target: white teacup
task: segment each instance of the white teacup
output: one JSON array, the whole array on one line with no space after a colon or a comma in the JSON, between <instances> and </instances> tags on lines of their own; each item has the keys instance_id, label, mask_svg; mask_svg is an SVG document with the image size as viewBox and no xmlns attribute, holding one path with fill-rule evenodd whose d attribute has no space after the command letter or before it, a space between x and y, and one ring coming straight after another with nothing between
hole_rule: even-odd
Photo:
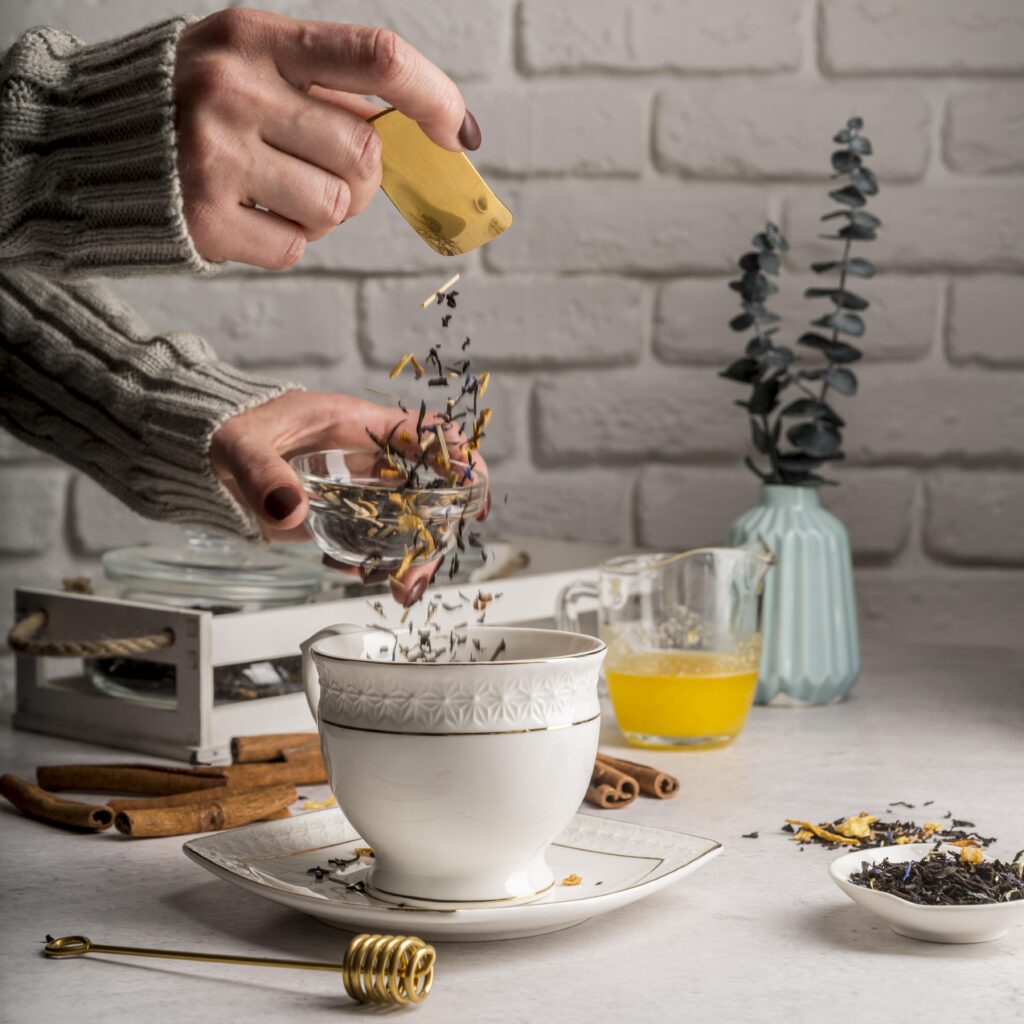
<instances>
[{"instance_id":1,"label":"white teacup","mask_svg":"<svg viewBox=\"0 0 1024 1024\"><path fill-rule=\"evenodd\" d=\"M317 721L332 790L348 819L376 852L366 886L381 899L413 905L519 902L537 898L555 884L544 852L577 810L591 777L599 732L598 676L606 645L593 637L559 631L508 627L470 627L460 650L486 659L505 641L499 660L430 663L392 660L395 634L372 627L340 625L321 630L302 645L306 694Z\"/></svg>"}]
</instances>

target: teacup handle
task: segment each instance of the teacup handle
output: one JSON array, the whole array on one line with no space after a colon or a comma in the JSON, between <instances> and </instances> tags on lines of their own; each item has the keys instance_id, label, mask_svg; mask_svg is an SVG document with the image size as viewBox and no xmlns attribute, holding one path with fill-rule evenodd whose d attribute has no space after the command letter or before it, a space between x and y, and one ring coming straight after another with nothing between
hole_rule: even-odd
<instances>
[{"instance_id":1,"label":"teacup handle","mask_svg":"<svg viewBox=\"0 0 1024 1024\"><path fill-rule=\"evenodd\" d=\"M306 698L315 721L318 721L318 709L320 694L319 676L312 658L312 646L318 641L330 636L344 635L364 631L365 627L349 624L339 624L323 628L300 644L300 648L302 655L302 674Z\"/></svg>"},{"instance_id":2,"label":"teacup handle","mask_svg":"<svg viewBox=\"0 0 1024 1024\"><path fill-rule=\"evenodd\" d=\"M597 584L589 581L574 581L561 590L556 600L555 618L557 627L561 630L580 633L579 613L576 607L577 600L584 598L599 599L599 590Z\"/></svg>"}]
</instances>

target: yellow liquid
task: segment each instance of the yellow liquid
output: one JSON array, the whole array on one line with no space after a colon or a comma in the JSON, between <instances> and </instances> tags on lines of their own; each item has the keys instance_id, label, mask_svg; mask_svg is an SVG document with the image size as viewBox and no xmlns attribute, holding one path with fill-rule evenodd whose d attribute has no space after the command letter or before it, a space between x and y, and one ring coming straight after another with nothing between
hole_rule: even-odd
<instances>
[{"instance_id":1,"label":"yellow liquid","mask_svg":"<svg viewBox=\"0 0 1024 1024\"><path fill-rule=\"evenodd\" d=\"M632 745L669 749L703 749L725 745L735 737L743 726L752 704L758 676L758 659L703 651L665 651L622 655L617 659L610 653L606 674L610 694L620 728Z\"/></svg>"}]
</instances>

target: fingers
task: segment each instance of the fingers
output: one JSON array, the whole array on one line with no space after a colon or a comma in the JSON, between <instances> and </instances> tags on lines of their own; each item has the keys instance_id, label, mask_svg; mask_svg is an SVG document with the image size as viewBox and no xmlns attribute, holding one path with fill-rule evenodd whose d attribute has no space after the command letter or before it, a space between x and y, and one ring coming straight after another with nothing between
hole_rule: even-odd
<instances>
[{"instance_id":1,"label":"fingers","mask_svg":"<svg viewBox=\"0 0 1024 1024\"><path fill-rule=\"evenodd\" d=\"M346 111L365 121L388 108L355 94L325 88L318 85L312 85L308 92L308 96L327 103Z\"/></svg>"},{"instance_id":2,"label":"fingers","mask_svg":"<svg viewBox=\"0 0 1024 1024\"><path fill-rule=\"evenodd\" d=\"M450 150L460 151L479 146L479 129L470 117L471 131L464 132L465 138L459 139L468 118L462 95L450 78L409 44L389 29L281 18L277 31L268 33L267 39L281 76L305 93L313 85L356 94L377 95L417 121L432 140Z\"/></svg>"},{"instance_id":3,"label":"fingers","mask_svg":"<svg viewBox=\"0 0 1024 1024\"><path fill-rule=\"evenodd\" d=\"M297 478L287 462L270 446L257 437L251 439L242 432L226 440L220 447L218 457L222 470L231 474L245 502L265 526L276 532L294 530L302 525L307 511L307 501Z\"/></svg>"},{"instance_id":4,"label":"fingers","mask_svg":"<svg viewBox=\"0 0 1024 1024\"><path fill-rule=\"evenodd\" d=\"M258 163L254 170L281 178L277 191L286 201L289 190L301 194L304 206L312 216L313 222L288 212L280 206L258 200L270 209L309 228L316 224L319 233L308 237L320 237L343 220L361 213L376 194L381 182L381 140L379 135L364 119L334 103L302 95L282 85L279 93L268 107L260 128L263 140L274 150L298 159L272 161L267 168Z\"/></svg>"},{"instance_id":5,"label":"fingers","mask_svg":"<svg viewBox=\"0 0 1024 1024\"><path fill-rule=\"evenodd\" d=\"M304 254L307 239L300 225L276 215L232 202L206 203L186 198L186 215L191 235L198 250L211 262L232 260L271 270L285 270L297 264Z\"/></svg>"},{"instance_id":6,"label":"fingers","mask_svg":"<svg viewBox=\"0 0 1024 1024\"><path fill-rule=\"evenodd\" d=\"M315 240L324 236L348 216L351 208L352 193L348 182L328 172L266 145L263 149L262 157L254 160L247 183L250 200L300 227L307 240ZM361 199L364 205L370 200L364 195Z\"/></svg>"},{"instance_id":7,"label":"fingers","mask_svg":"<svg viewBox=\"0 0 1024 1024\"><path fill-rule=\"evenodd\" d=\"M410 567L403 576L401 581L391 580L392 597L404 607L410 607L423 598L442 560L439 558L423 564Z\"/></svg>"}]
</instances>

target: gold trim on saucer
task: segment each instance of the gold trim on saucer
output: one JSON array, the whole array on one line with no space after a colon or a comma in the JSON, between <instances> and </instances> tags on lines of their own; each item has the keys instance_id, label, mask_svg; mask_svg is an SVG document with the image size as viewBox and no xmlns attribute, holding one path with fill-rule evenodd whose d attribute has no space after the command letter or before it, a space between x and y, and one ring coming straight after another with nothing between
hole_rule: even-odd
<instances>
[{"instance_id":1,"label":"gold trim on saucer","mask_svg":"<svg viewBox=\"0 0 1024 1024\"><path fill-rule=\"evenodd\" d=\"M555 885L554 879L548 886L534 892L521 895L479 900L436 899L396 893L374 886L370 883L366 883L367 893L372 896L375 891L390 896L421 902L448 904L485 904L508 903L533 899L550 891ZM418 909L413 907L399 909Z\"/></svg>"},{"instance_id":2,"label":"gold trim on saucer","mask_svg":"<svg viewBox=\"0 0 1024 1024\"><path fill-rule=\"evenodd\" d=\"M454 736L485 736L523 734L551 731L574 727L590 723L600 718L599 713L587 719L557 725L518 729L470 732L429 732L392 730L344 725L323 718L319 719L322 724L346 730L388 735L449 737Z\"/></svg>"}]
</instances>

